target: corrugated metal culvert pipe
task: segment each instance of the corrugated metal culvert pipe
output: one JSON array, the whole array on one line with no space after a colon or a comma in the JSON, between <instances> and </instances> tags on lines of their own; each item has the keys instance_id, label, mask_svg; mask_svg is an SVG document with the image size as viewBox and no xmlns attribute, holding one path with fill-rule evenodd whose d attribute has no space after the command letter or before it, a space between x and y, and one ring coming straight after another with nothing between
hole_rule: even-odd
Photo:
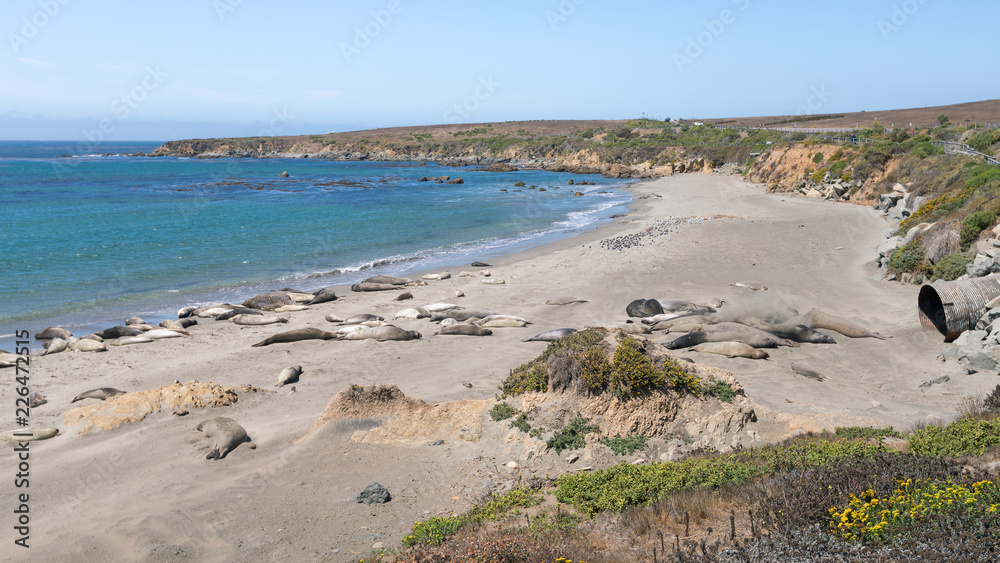
<instances>
[{"instance_id":1,"label":"corrugated metal culvert pipe","mask_svg":"<svg viewBox=\"0 0 1000 563\"><path fill-rule=\"evenodd\" d=\"M980 318L986 311L986 304L1000 296L1000 276L993 275L985 277L946 282L940 280L929 285L924 285L919 292L918 303L920 321L925 330L936 330L945 336L945 342L952 342L964 331L973 329Z\"/></svg>"}]
</instances>

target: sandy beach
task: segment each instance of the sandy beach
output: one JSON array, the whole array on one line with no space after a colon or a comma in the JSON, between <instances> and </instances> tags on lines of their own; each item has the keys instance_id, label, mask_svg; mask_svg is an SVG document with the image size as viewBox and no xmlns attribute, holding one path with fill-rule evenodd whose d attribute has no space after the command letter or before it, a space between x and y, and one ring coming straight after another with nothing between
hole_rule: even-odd
<instances>
[{"instance_id":1,"label":"sandy beach","mask_svg":"<svg viewBox=\"0 0 1000 563\"><path fill-rule=\"evenodd\" d=\"M0 466L9 478L0 495L5 512L3 560L226 561L351 561L368 555L376 542L393 549L419 519L467 510L487 488L534 475L553 477L571 468L552 451L524 460L515 444L504 441L508 430L465 402L455 406L456 423L432 422L392 439L352 440L359 425L329 423L307 437L332 397L353 385L396 384L406 395L432 403L491 400L510 370L542 353L547 343L522 340L552 328L597 326L626 320L625 305L637 298L727 301L722 311L783 301L803 313L814 307L857 322L891 339L835 337L838 343L777 348L766 361L678 351L679 356L732 372L755 405L759 442L774 442L793 433L854 425L909 427L953 418L963 397L995 387L994 373L971 374L936 359L945 347L939 334L922 332L917 318L917 286L878 281L873 260L890 224L872 208L773 193L735 176L693 173L630 185L634 198L628 215L575 238L494 260L489 268L451 267L452 278L409 289L412 301L392 301L399 291L360 293L339 287L338 300L288 314L289 324L252 327L201 318L190 336L112 349L100 354L66 352L32 359L31 387L44 393L49 403L31 410L32 427L60 427L62 435L30 445L30 549L14 546L11 510L17 506L13 478L18 462L12 446L0 448ZM418 341L308 341L255 348L251 345L275 333L304 327L333 328L324 316L374 313L389 320L401 309L439 302L521 316L534 322L526 328L499 328L489 337L434 336L439 327L425 319L397 319L394 324L423 334ZM79 435L81 425L67 425L64 415L76 394L103 386L136 392L193 380L227 386L253 386L228 407L190 408L187 416L175 416L168 407L135 423ZM241 446L220 461L207 460L197 423L216 416L230 417L245 427L257 448ZM669 218L681 219L667 233L642 237L643 244L617 251L601 241L642 233ZM357 504L356 494L375 480L393 494L389 504ZM290 364L304 367L299 383L275 389L277 374ZM821 383L792 373L792 361L806 361L829 378ZM559 307L544 304L548 298L573 295L589 301ZM0 401L13 410L16 394L13 384L0 386ZM731 284L752 280L766 285L767 291L754 292ZM950 382L922 388L920 383L947 374ZM483 269L505 284L484 285ZM654 332L651 339L662 344L676 337ZM503 465L516 459L519 468L512 472ZM462 269L478 273L475 277L458 277ZM396 272L416 279L424 272ZM480 413L470 426L468 412Z\"/></svg>"}]
</instances>

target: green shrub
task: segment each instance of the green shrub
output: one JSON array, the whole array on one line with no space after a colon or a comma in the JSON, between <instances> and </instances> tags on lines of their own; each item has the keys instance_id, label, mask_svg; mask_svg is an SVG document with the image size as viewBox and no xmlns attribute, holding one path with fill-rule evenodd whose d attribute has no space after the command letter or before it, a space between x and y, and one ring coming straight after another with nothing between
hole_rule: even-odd
<instances>
[{"instance_id":1,"label":"green shrub","mask_svg":"<svg viewBox=\"0 0 1000 563\"><path fill-rule=\"evenodd\" d=\"M607 359L603 351L598 346L592 346L585 352L581 362L579 375L580 379L587 389L594 393L598 393L604 390L609 383L609 379L612 369L611 363Z\"/></svg>"},{"instance_id":2,"label":"green shrub","mask_svg":"<svg viewBox=\"0 0 1000 563\"><path fill-rule=\"evenodd\" d=\"M944 148L934 145L931 141L918 143L911 149L911 153L921 159L925 158L932 155L944 154Z\"/></svg>"},{"instance_id":3,"label":"green shrub","mask_svg":"<svg viewBox=\"0 0 1000 563\"><path fill-rule=\"evenodd\" d=\"M824 159L824 155L820 152L817 152L813 158L812 161L817 164L821 163Z\"/></svg>"},{"instance_id":4,"label":"green shrub","mask_svg":"<svg viewBox=\"0 0 1000 563\"><path fill-rule=\"evenodd\" d=\"M873 444L860 440L815 440L794 442L786 445L752 448L731 454L679 461L636 465L625 463L590 473L564 474L557 479L556 497L559 501L572 504L579 510L589 515L608 510L616 511L653 502L666 495L685 488L704 487L716 488L746 483L755 478L781 471L819 467L841 458L869 458L886 450L879 444Z\"/></svg>"},{"instance_id":5,"label":"green shrub","mask_svg":"<svg viewBox=\"0 0 1000 563\"><path fill-rule=\"evenodd\" d=\"M968 141L969 145L976 150L983 153L990 154L992 145L1000 142L1000 128L994 128L992 129L986 129L979 132Z\"/></svg>"},{"instance_id":6,"label":"green shrub","mask_svg":"<svg viewBox=\"0 0 1000 563\"><path fill-rule=\"evenodd\" d=\"M432 517L425 521L419 521L414 525L413 532L402 540L403 544L411 546L419 544L424 545L440 545L452 534L456 531L465 523L465 519L460 517L442 518Z\"/></svg>"},{"instance_id":7,"label":"green shrub","mask_svg":"<svg viewBox=\"0 0 1000 563\"><path fill-rule=\"evenodd\" d=\"M947 281L951 281L960 277L966 273L966 265L973 261L970 257L963 253L953 253L942 258L934 266L933 275L933 279L941 279Z\"/></svg>"},{"instance_id":8,"label":"green shrub","mask_svg":"<svg viewBox=\"0 0 1000 563\"><path fill-rule=\"evenodd\" d=\"M591 138L595 135L595 131L591 128L587 128L589 129L586 129L580 133L580 137L585 138Z\"/></svg>"},{"instance_id":9,"label":"green shrub","mask_svg":"<svg viewBox=\"0 0 1000 563\"><path fill-rule=\"evenodd\" d=\"M970 214L963 219L960 234L960 245L963 250L968 250L972 242L976 240L982 231L992 226L996 220L996 215L991 212L981 211Z\"/></svg>"},{"instance_id":10,"label":"green shrub","mask_svg":"<svg viewBox=\"0 0 1000 563\"><path fill-rule=\"evenodd\" d=\"M886 436L898 438L902 438L902 434L890 426L886 428L862 427L836 427L834 432L837 437L849 439L870 439L874 438L879 439Z\"/></svg>"},{"instance_id":11,"label":"green shrub","mask_svg":"<svg viewBox=\"0 0 1000 563\"><path fill-rule=\"evenodd\" d=\"M724 402L732 402L736 395L735 390L727 382L721 381L714 381L712 384L701 389L701 395L715 397Z\"/></svg>"},{"instance_id":12,"label":"green shrub","mask_svg":"<svg viewBox=\"0 0 1000 563\"><path fill-rule=\"evenodd\" d=\"M517 418L510 423L510 428L516 428L525 433L530 433L532 429L527 418L527 414L522 412Z\"/></svg>"},{"instance_id":13,"label":"green shrub","mask_svg":"<svg viewBox=\"0 0 1000 563\"><path fill-rule=\"evenodd\" d=\"M548 390L548 363L551 358L563 354L582 353L602 340L606 331L602 329L589 329L576 332L549 344L545 351L537 357L513 370L500 386L502 397L514 396L529 392L544 392Z\"/></svg>"},{"instance_id":14,"label":"green shrub","mask_svg":"<svg viewBox=\"0 0 1000 563\"><path fill-rule=\"evenodd\" d=\"M518 515L520 508L527 508L541 503L540 494L534 490L523 486L519 486L506 493L499 495L494 495L489 501L484 504L473 507L466 516L470 519L476 521L493 521Z\"/></svg>"},{"instance_id":15,"label":"green shrub","mask_svg":"<svg viewBox=\"0 0 1000 563\"><path fill-rule=\"evenodd\" d=\"M547 441L547 445L559 454L564 450L581 448L585 446L585 438L586 434L599 431L599 426L588 424L589 420L578 413L576 417L571 420L568 425Z\"/></svg>"},{"instance_id":16,"label":"green shrub","mask_svg":"<svg viewBox=\"0 0 1000 563\"><path fill-rule=\"evenodd\" d=\"M914 240L889 254L888 267L889 272L894 274L909 273L914 273L926 270L929 266L929 262L920 244L922 237L918 236Z\"/></svg>"},{"instance_id":17,"label":"green shrub","mask_svg":"<svg viewBox=\"0 0 1000 563\"><path fill-rule=\"evenodd\" d=\"M936 425L926 427L917 431L910 437L909 450L915 454L927 456L948 456L981 455L988 449L1000 443L1000 420L988 421L970 418L963 418L944 427Z\"/></svg>"},{"instance_id":18,"label":"green shrub","mask_svg":"<svg viewBox=\"0 0 1000 563\"><path fill-rule=\"evenodd\" d=\"M619 434L612 438L606 437L601 439L601 443L608 446L616 455L629 455L635 451L644 449L647 444L647 440L645 436L641 435L631 435L624 438Z\"/></svg>"},{"instance_id":19,"label":"green shrub","mask_svg":"<svg viewBox=\"0 0 1000 563\"><path fill-rule=\"evenodd\" d=\"M639 341L631 337L625 337L619 343L615 351L610 374L610 383L614 390L615 394L621 398L632 396L653 389L663 387L665 382L664 373L658 369L644 352Z\"/></svg>"},{"instance_id":20,"label":"green shrub","mask_svg":"<svg viewBox=\"0 0 1000 563\"><path fill-rule=\"evenodd\" d=\"M490 413L492 420L499 421L508 419L516 415L519 411L510 406L506 401L499 403L491 408Z\"/></svg>"},{"instance_id":21,"label":"green shrub","mask_svg":"<svg viewBox=\"0 0 1000 563\"><path fill-rule=\"evenodd\" d=\"M826 168L822 168L811 175L811 180L815 183L821 183L824 179L828 171Z\"/></svg>"}]
</instances>

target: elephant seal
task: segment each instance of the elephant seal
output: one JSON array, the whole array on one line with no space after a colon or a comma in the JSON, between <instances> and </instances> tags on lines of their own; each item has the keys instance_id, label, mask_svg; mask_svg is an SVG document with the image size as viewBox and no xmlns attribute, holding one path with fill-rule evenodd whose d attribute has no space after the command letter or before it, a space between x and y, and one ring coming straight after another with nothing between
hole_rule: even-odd
<instances>
[{"instance_id":1,"label":"elephant seal","mask_svg":"<svg viewBox=\"0 0 1000 563\"><path fill-rule=\"evenodd\" d=\"M489 328L512 327L523 327L532 323L525 319L517 316L509 315L490 315L474 322L479 326Z\"/></svg>"},{"instance_id":2,"label":"elephant seal","mask_svg":"<svg viewBox=\"0 0 1000 563\"><path fill-rule=\"evenodd\" d=\"M85 338L84 338L70 345L70 348L75 351L84 352L104 352L108 350L107 346L104 342Z\"/></svg>"},{"instance_id":3,"label":"elephant seal","mask_svg":"<svg viewBox=\"0 0 1000 563\"><path fill-rule=\"evenodd\" d=\"M794 373L820 381L824 381L827 378L819 372L804 362L798 361L792 363L790 367Z\"/></svg>"},{"instance_id":4,"label":"elephant seal","mask_svg":"<svg viewBox=\"0 0 1000 563\"><path fill-rule=\"evenodd\" d=\"M451 326L459 323L460 322L452 318L447 318L445 319L444 319L439 323L441 327Z\"/></svg>"},{"instance_id":5,"label":"elephant seal","mask_svg":"<svg viewBox=\"0 0 1000 563\"><path fill-rule=\"evenodd\" d=\"M357 314L347 318L342 323L346 325L359 324L370 321L384 321L383 317L372 314Z\"/></svg>"},{"instance_id":6,"label":"elephant seal","mask_svg":"<svg viewBox=\"0 0 1000 563\"><path fill-rule=\"evenodd\" d=\"M292 304L306 304L313 300L316 297L310 292L293 292L289 291L288 294L292 300Z\"/></svg>"},{"instance_id":7,"label":"elephant seal","mask_svg":"<svg viewBox=\"0 0 1000 563\"><path fill-rule=\"evenodd\" d=\"M819 328L832 330L850 338L857 338L870 337L884 340L889 338L879 333L870 331L845 319L826 313L817 309L813 309L798 319L798 323L813 329Z\"/></svg>"},{"instance_id":8,"label":"elephant seal","mask_svg":"<svg viewBox=\"0 0 1000 563\"><path fill-rule=\"evenodd\" d=\"M39 407L43 405L50 401L44 397L46 395L42 395L41 391L33 391L30 393L28 393L28 407Z\"/></svg>"},{"instance_id":9,"label":"elephant seal","mask_svg":"<svg viewBox=\"0 0 1000 563\"><path fill-rule=\"evenodd\" d=\"M455 309L460 309L462 308L455 304L445 303L433 303L423 307L431 313L443 312Z\"/></svg>"},{"instance_id":10,"label":"elephant seal","mask_svg":"<svg viewBox=\"0 0 1000 563\"><path fill-rule=\"evenodd\" d=\"M271 309L270 310L276 313L289 312L296 312L306 310L309 308L308 305L296 304L290 304L288 305L284 305Z\"/></svg>"},{"instance_id":11,"label":"elephant seal","mask_svg":"<svg viewBox=\"0 0 1000 563\"><path fill-rule=\"evenodd\" d=\"M547 305L559 306L564 305L575 303L583 303L588 302L588 300L576 297L568 296L562 296L549 299L544 303Z\"/></svg>"},{"instance_id":12,"label":"elephant seal","mask_svg":"<svg viewBox=\"0 0 1000 563\"><path fill-rule=\"evenodd\" d=\"M45 397L41 392L37 391L32 391L28 396L29 408L40 406L47 403L47 399Z\"/></svg>"},{"instance_id":13,"label":"elephant seal","mask_svg":"<svg viewBox=\"0 0 1000 563\"><path fill-rule=\"evenodd\" d=\"M177 318L180 319L186 318L191 316L194 311L199 308L195 306L186 306L178 310L177 314Z\"/></svg>"},{"instance_id":14,"label":"elephant seal","mask_svg":"<svg viewBox=\"0 0 1000 563\"><path fill-rule=\"evenodd\" d=\"M629 317L651 317L655 315L663 314L664 310L658 301L654 299L636 299L628 304L626 308L626 312Z\"/></svg>"},{"instance_id":15,"label":"elephant seal","mask_svg":"<svg viewBox=\"0 0 1000 563\"><path fill-rule=\"evenodd\" d=\"M430 318L430 322L437 322L447 318L452 318L461 322L467 321L473 318L484 318L498 314L492 311L480 311L461 309L454 309L446 311L432 314Z\"/></svg>"},{"instance_id":16,"label":"elephant seal","mask_svg":"<svg viewBox=\"0 0 1000 563\"><path fill-rule=\"evenodd\" d=\"M578 331L577 329L571 328L561 328L547 331L538 334L531 338L523 341L525 342L540 341L549 342L553 342Z\"/></svg>"},{"instance_id":17,"label":"elephant seal","mask_svg":"<svg viewBox=\"0 0 1000 563\"><path fill-rule=\"evenodd\" d=\"M288 319L281 317L268 317L253 315L238 315L229 320L235 324L243 326L260 326L278 323L287 323Z\"/></svg>"},{"instance_id":18,"label":"elephant seal","mask_svg":"<svg viewBox=\"0 0 1000 563\"><path fill-rule=\"evenodd\" d=\"M33 428L21 428L0 433L0 440L11 442L26 442L44 440L55 436L59 434L58 428L49 428L43 429L31 427Z\"/></svg>"},{"instance_id":19,"label":"elephant seal","mask_svg":"<svg viewBox=\"0 0 1000 563\"><path fill-rule=\"evenodd\" d=\"M222 315L231 310L231 308L227 307L208 307L196 311L191 315L201 318L215 318Z\"/></svg>"},{"instance_id":20,"label":"elephant seal","mask_svg":"<svg viewBox=\"0 0 1000 563\"><path fill-rule=\"evenodd\" d=\"M718 309L722 307L725 302L724 300L717 298L711 298L705 305L714 309Z\"/></svg>"},{"instance_id":21,"label":"elephant seal","mask_svg":"<svg viewBox=\"0 0 1000 563\"><path fill-rule=\"evenodd\" d=\"M76 396L71 402L72 403L85 399L90 398L104 400L117 395L126 393L126 392L113 388L104 387L106 388L99 388L87 391Z\"/></svg>"},{"instance_id":22,"label":"elephant seal","mask_svg":"<svg viewBox=\"0 0 1000 563\"><path fill-rule=\"evenodd\" d=\"M222 459L242 443L252 442L245 429L232 419L225 417L217 417L203 421L197 425L196 429L204 433L205 437L214 440L214 448L206 455L206 459ZM250 448L254 450L255 446L251 443Z\"/></svg>"},{"instance_id":23,"label":"elephant seal","mask_svg":"<svg viewBox=\"0 0 1000 563\"><path fill-rule=\"evenodd\" d=\"M267 310L272 310L283 305L291 305L293 301L287 292L278 291L259 294L244 301L242 305L247 308Z\"/></svg>"},{"instance_id":24,"label":"elephant seal","mask_svg":"<svg viewBox=\"0 0 1000 563\"><path fill-rule=\"evenodd\" d=\"M430 316L429 312L425 310L421 311L420 309L416 308L409 308L398 311L394 316L393 319L402 318L416 319L425 318Z\"/></svg>"},{"instance_id":25,"label":"elephant seal","mask_svg":"<svg viewBox=\"0 0 1000 563\"><path fill-rule=\"evenodd\" d=\"M362 280L362 283L387 284L396 286L399 285L405 285L413 281L412 279L404 277L398 277L382 275L376 275Z\"/></svg>"},{"instance_id":26,"label":"elephant seal","mask_svg":"<svg viewBox=\"0 0 1000 563\"><path fill-rule=\"evenodd\" d=\"M716 312L713 307L700 305L687 301L681 300L657 300L664 312L687 312L699 315L703 315Z\"/></svg>"},{"instance_id":27,"label":"elephant seal","mask_svg":"<svg viewBox=\"0 0 1000 563\"><path fill-rule=\"evenodd\" d=\"M384 291L397 289L397 286L390 284L366 283L362 283L351 285L351 290L355 292L363 292Z\"/></svg>"},{"instance_id":28,"label":"elephant seal","mask_svg":"<svg viewBox=\"0 0 1000 563\"><path fill-rule=\"evenodd\" d=\"M285 368L280 372L276 386L277 387L281 387L289 383L296 382L303 371L301 366L290 366Z\"/></svg>"},{"instance_id":29,"label":"elephant seal","mask_svg":"<svg viewBox=\"0 0 1000 563\"><path fill-rule=\"evenodd\" d=\"M262 310L245 307L237 307L215 317L215 320L220 321L228 320L238 315L264 315Z\"/></svg>"},{"instance_id":30,"label":"elephant seal","mask_svg":"<svg viewBox=\"0 0 1000 563\"><path fill-rule=\"evenodd\" d=\"M407 291L396 296L393 300L396 301L402 301L410 299L413 299L413 296L411 292Z\"/></svg>"},{"instance_id":31,"label":"elephant seal","mask_svg":"<svg viewBox=\"0 0 1000 563\"><path fill-rule=\"evenodd\" d=\"M160 322L159 325L162 328L174 330L185 330L190 326L196 325L197 321L194 319L189 319L179 320L167 319Z\"/></svg>"},{"instance_id":32,"label":"elephant seal","mask_svg":"<svg viewBox=\"0 0 1000 563\"><path fill-rule=\"evenodd\" d=\"M696 351L723 355L731 357L743 357L751 359L767 359L769 356L767 352L758 349L741 342L731 341L723 341L721 342L711 342L699 344L692 349Z\"/></svg>"},{"instance_id":33,"label":"elephant seal","mask_svg":"<svg viewBox=\"0 0 1000 563\"><path fill-rule=\"evenodd\" d=\"M153 339L142 336L126 336L114 340L110 343L115 346L124 346L138 344L142 344L149 343L154 341Z\"/></svg>"},{"instance_id":34,"label":"elephant seal","mask_svg":"<svg viewBox=\"0 0 1000 563\"><path fill-rule=\"evenodd\" d=\"M836 342L832 337L816 331L802 324L774 324L761 322L751 325L779 337L800 343L820 343L835 344Z\"/></svg>"},{"instance_id":35,"label":"elephant seal","mask_svg":"<svg viewBox=\"0 0 1000 563\"><path fill-rule=\"evenodd\" d=\"M450 272L446 272L426 274L422 276L422 279L427 280L444 280L452 278Z\"/></svg>"},{"instance_id":36,"label":"elephant seal","mask_svg":"<svg viewBox=\"0 0 1000 563\"><path fill-rule=\"evenodd\" d=\"M331 313L332 314L328 314L324 317L326 321L333 323L343 323L344 321L345 320L336 315Z\"/></svg>"},{"instance_id":37,"label":"elephant seal","mask_svg":"<svg viewBox=\"0 0 1000 563\"><path fill-rule=\"evenodd\" d=\"M736 341L755 348L773 348L777 347L777 342L769 338L763 338L757 335L736 331L723 331L709 332L702 331L698 332L690 332L666 344L667 348L673 350L692 347L703 343Z\"/></svg>"},{"instance_id":38,"label":"elephant seal","mask_svg":"<svg viewBox=\"0 0 1000 563\"><path fill-rule=\"evenodd\" d=\"M489 278L487 279L483 279L481 283L483 284L496 285L505 285L505 280L501 279L493 278Z\"/></svg>"},{"instance_id":39,"label":"elephant seal","mask_svg":"<svg viewBox=\"0 0 1000 563\"><path fill-rule=\"evenodd\" d=\"M167 329L162 328L160 329L156 329L145 332L142 336L153 340L175 338L185 336L190 336L190 333L183 331Z\"/></svg>"},{"instance_id":40,"label":"elephant seal","mask_svg":"<svg viewBox=\"0 0 1000 563\"><path fill-rule=\"evenodd\" d=\"M59 327L49 327L33 335L36 340L47 340L57 338L62 338L63 340L67 340L73 335L69 330Z\"/></svg>"},{"instance_id":41,"label":"elephant seal","mask_svg":"<svg viewBox=\"0 0 1000 563\"><path fill-rule=\"evenodd\" d=\"M142 318L134 316L126 320L125 323L126 326L130 326L141 325L146 324Z\"/></svg>"},{"instance_id":42,"label":"elephant seal","mask_svg":"<svg viewBox=\"0 0 1000 563\"><path fill-rule=\"evenodd\" d=\"M481 336L488 336L493 334L492 330L468 323L461 323L441 328L436 334L439 335L458 335Z\"/></svg>"},{"instance_id":43,"label":"elephant seal","mask_svg":"<svg viewBox=\"0 0 1000 563\"><path fill-rule=\"evenodd\" d=\"M472 267L492 267L492 264L480 261L476 261L472 263L469 265Z\"/></svg>"},{"instance_id":44,"label":"elephant seal","mask_svg":"<svg viewBox=\"0 0 1000 563\"><path fill-rule=\"evenodd\" d=\"M104 330L96 334L105 339L112 339L142 335L142 331L133 327L120 326L116 326Z\"/></svg>"},{"instance_id":45,"label":"elephant seal","mask_svg":"<svg viewBox=\"0 0 1000 563\"><path fill-rule=\"evenodd\" d=\"M279 333L251 346L254 347L261 347L279 343L289 343L312 339L329 340L336 338L337 334L314 328L303 328Z\"/></svg>"},{"instance_id":46,"label":"elephant seal","mask_svg":"<svg viewBox=\"0 0 1000 563\"><path fill-rule=\"evenodd\" d=\"M406 330L393 325L386 325L378 327L362 327L338 338L341 340L358 340L373 339L379 341L404 341L420 339L422 337L421 333L411 330Z\"/></svg>"},{"instance_id":47,"label":"elephant seal","mask_svg":"<svg viewBox=\"0 0 1000 563\"><path fill-rule=\"evenodd\" d=\"M615 323L609 323L601 326L606 329L613 330L619 330L627 334L650 334L651 332L649 328L641 324L630 322L619 322Z\"/></svg>"},{"instance_id":48,"label":"elephant seal","mask_svg":"<svg viewBox=\"0 0 1000 563\"><path fill-rule=\"evenodd\" d=\"M42 355L48 355L58 353L67 350L69 345L68 341L61 338L53 338L55 339L49 340Z\"/></svg>"},{"instance_id":49,"label":"elephant seal","mask_svg":"<svg viewBox=\"0 0 1000 563\"><path fill-rule=\"evenodd\" d=\"M312 305L335 301L337 298L336 294L332 286L315 291L313 295L313 299L307 302L308 305Z\"/></svg>"},{"instance_id":50,"label":"elephant seal","mask_svg":"<svg viewBox=\"0 0 1000 563\"><path fill-rule=\"evenodd\" d=\"M764 291L768 289L765 285L759 282L753 281L738 281L729 285L746 289L753 291Z\"/></svg>"}]
</instances>

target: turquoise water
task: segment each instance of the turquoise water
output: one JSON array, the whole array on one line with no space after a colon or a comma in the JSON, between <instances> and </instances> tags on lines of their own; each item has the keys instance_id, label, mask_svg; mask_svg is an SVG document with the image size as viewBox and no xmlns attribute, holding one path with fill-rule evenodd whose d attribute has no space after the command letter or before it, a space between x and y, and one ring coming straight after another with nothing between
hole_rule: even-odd
<instances>
[{"instance_id":1,"label":"turquoise water","mask_svg":"<svg viewBox=\"0 0 1000 563\"><path fill-rule=\"evenodd\" d=\"M85 151L69 142L0 142L0 208L5 211L0 228L0 348L8 348L13 331L61 324L80 334L97 326L109 326L135 314L148 318L172 316L178 306L219 301L236 302L264 290L287 286L308 290L328 285L352 283L378 273L400 275L426 269L461 265L549 242L592 228L623 209L630 197L620 188L622 181L593 176L535 171L496 173L415 163L340 162L309 159L201 159L100 156L153 150L160 143L110 143L87 146ZM417 181L421 176L463 177L464 185L446 185ZM512 186L516 180L546 188L546 193ZM596 182L594 186L566 187L569 178ZM578 189L585 197L571 196Z\"/></svg>"}]
</instances>

